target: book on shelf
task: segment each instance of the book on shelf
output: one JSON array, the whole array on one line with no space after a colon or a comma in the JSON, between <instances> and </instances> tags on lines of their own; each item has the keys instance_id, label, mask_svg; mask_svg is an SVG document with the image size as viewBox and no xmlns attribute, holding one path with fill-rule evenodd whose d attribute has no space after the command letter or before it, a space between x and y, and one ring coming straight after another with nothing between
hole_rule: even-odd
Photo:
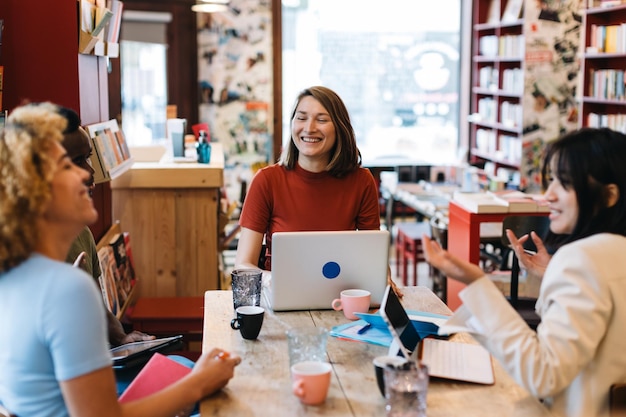
<instances>
[{"instance_id":1,"label":"book on shelf","mask_svg":"<svg viewBox=\"0 0 626 417\"><path fill-rule=\"evenodd\" d=\"M119 301L123 305L129 297L135 282L135 273L126 248L126 239L123 233L118 233L110 240L109 244L111 247L114 255L117 281L116 282L118 297Z\"/></svg>"},{"instance_id":2,"label":"book on shelf","mask_svg":"<svg viewBox=\"0 0 626 417\"><path fill-rule=\"evenodd\" d=\"M523 0L508 0L504 11L502 15L502 22L510 22L515 21L521 18L523 4Z\"/></svg>"},{"instance_id":3,"label":"book on shelf","mask_svg":"<svg viewBox=\"0 0 626 417\"><path fill-rule=\"evenodd\" d=\"M491 24L495 24L499 23L500 19L500 0L491 0L491 2L489 6L487 17L487 23Z\"/></svg>"},{"instance_id":4,"label":"book on shelf","mask_svg":"<svg viewBox=\"0 0 626 417\"><path fill-rule=\"evenodd\" d=\"M115 258L112 247L108 245L98 248L98 256L101 272L99 279L100 286L104 302L106 307L113 315L117 315L121 308L120 302L117 289L116 268Z\"/></svg>"},{"instance_id":5,"label":"book on shelf","mask_svg":"<svg viewBox=\"0 0 626 417\"><path fill-rule=\"evenodd\" d=\"M130 236L128 232L123 232L119 222L115 222L107 231L103 237L97 242L97 250L101 273L99 281L105 306L115 315L119 318L124 314L125 310L132 300L137 279L133 262L131 249Z\"/></svg>"},{"instance_id":6,"label":"book on shelf","mask_svg":"<svg viewBox=\"0 0 626 417\"><path fill-rule=\"evenodd\" d=\"M131 292L135 284L135 272L128 253L126 249L126 242L128 238L122 233L116 233L107 244L101 246L98 250L98 256L101 270L100 285L106 307L116 316L124 307L131 294Z\"/></svg>"},{"instance_id":7,"label":"book on shelf","mask_svg":"<svg viewBox=\"0 0 626 417\"><path fill-rule=\"evenodd\" d=\"M109 24L108 29L106 34L105 34L107 42L112 43L118 43L119 39L123 9L123 5L122 1L116 0L108 0L107 4L107 8L111 11L113 15Z\"/></svg>"},{"instance_id":8,"label":"book on shelf","mask_svg":"<svg viewBox=\"0 0 626 417\"><path fill-rule=\"evenodd\" d=\"M133 162L125 136L115 119L86 126L93 143L93 152L90 158L94 171L94 180L96 184L100 183L113 179L117 177L130 168Z\"/></svg>"},{"instance_id":9,"label":"book on shelf","mask_svg":"<svg viewBox=\"0 0 626 417\"><path fill-rule=\"evenodd\" d=\"M93 30L91 33L92 36L97 37L101 34L105 32L105 28L107 28L112 17L113 17L113 13L109 9L101 7L97 7L95 11L95 22Z\"/></svg>"}]
</instances>

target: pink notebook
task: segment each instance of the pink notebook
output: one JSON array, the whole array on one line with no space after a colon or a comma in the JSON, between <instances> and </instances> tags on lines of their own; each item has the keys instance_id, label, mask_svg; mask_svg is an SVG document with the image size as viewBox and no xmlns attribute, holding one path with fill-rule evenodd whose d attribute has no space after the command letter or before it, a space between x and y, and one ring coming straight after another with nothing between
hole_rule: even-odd
<instances>
[{"instance_id":1,"label":"pink notebook","mask_svg":"<svg viewBox=\"0 0 626 417\"><path fill-rule=\"evenodd\" d=\"M191 372L191 369L159 353L155 353L138 374L119 398L119 402L128 402L142 398L154 393L172 384Z\"/></svg>"}]
</instances>

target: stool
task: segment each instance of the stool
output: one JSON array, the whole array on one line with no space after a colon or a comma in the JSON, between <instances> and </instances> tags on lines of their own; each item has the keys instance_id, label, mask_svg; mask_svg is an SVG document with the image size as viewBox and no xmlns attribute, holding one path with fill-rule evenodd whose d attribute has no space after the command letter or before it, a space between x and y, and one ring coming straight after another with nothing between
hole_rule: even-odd
<instances>
[{"instance_id":1,"label":"stool","mask_svg":"<svg viewBox=\"0 0 626 417\"><path fill-rule=\"evenodd\" d=\"M417 285L417 264L425 261L421 239L424 234L430 236L431 232L429 223L425 222L398 222L396 225L397 234L396 235L396 256L398 268L404 286L408 286L408 263L412 262L414 285Z\"/></svg>"},{"instance_id":2,"label":"stool","mask_svg":"<svg viewBox=\"0 0 626 417\"><path fill-rule=\"evenodd\" d=\"M199 356L199 352L190 352L189 342L201 342L202 338L204 314L204 297L198 297L140 297L134 306L128 312L128 317L135 330L159 337L165 337L182 334L186 348L181 354L195 361Z\"/></svg>"}]
</instances>

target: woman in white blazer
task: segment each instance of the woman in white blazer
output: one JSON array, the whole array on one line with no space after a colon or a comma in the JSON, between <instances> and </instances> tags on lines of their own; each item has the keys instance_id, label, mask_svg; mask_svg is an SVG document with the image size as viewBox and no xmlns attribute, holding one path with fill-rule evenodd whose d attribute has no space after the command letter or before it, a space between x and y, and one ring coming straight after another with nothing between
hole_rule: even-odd
<instances>
[{"instance_id":1,"label":"woman in white blazer","mask_svg":"<svg viewBox=\"0 0 626 417\"><path fill-rule=\"evenodd\" d=\"M609 392L612 384L626 382L626 339L622 334L626 325L626 136L608 129L585 128L566 135L550 144L545 153L542 170L545 195L550 207L550 233L546 240L547 245L557 249L551 259L544 250L538 257L546 266L535 310L542 318L536 332L529 327L479 267L456 257L425 236L425 256L430 263L450 277L468 285L459 294L463 304L440 330L444 332L468 331L487 349L518 382L559 416L609 417ZM509 233L513 248L520 257L523 252L521 245L529 236L518 238ZM533 260L526 256L522 261L532 265Z\"/></svg>"}]
</instances>

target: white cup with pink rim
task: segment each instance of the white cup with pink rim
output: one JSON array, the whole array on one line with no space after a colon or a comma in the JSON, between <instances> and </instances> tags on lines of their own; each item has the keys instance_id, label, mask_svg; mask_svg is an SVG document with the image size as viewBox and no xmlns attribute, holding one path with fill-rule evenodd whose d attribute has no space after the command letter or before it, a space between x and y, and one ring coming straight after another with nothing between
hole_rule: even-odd
<instances>
[{"instance_id":1,"label":"white cup with pink rim","mask_svg":"<svg viewBox=\"0 0 626 417\"><path fill-rule=\"evenodd\" d=\"M345 317L351 320L355 320L360 319L353 313L366 313L369 311L371 299L371 294L369 291L361 289L347 289L340 292L340 298L334 299L331 304L332 308L337 311L343 310Z\"/></svg>"}]
</instances>

